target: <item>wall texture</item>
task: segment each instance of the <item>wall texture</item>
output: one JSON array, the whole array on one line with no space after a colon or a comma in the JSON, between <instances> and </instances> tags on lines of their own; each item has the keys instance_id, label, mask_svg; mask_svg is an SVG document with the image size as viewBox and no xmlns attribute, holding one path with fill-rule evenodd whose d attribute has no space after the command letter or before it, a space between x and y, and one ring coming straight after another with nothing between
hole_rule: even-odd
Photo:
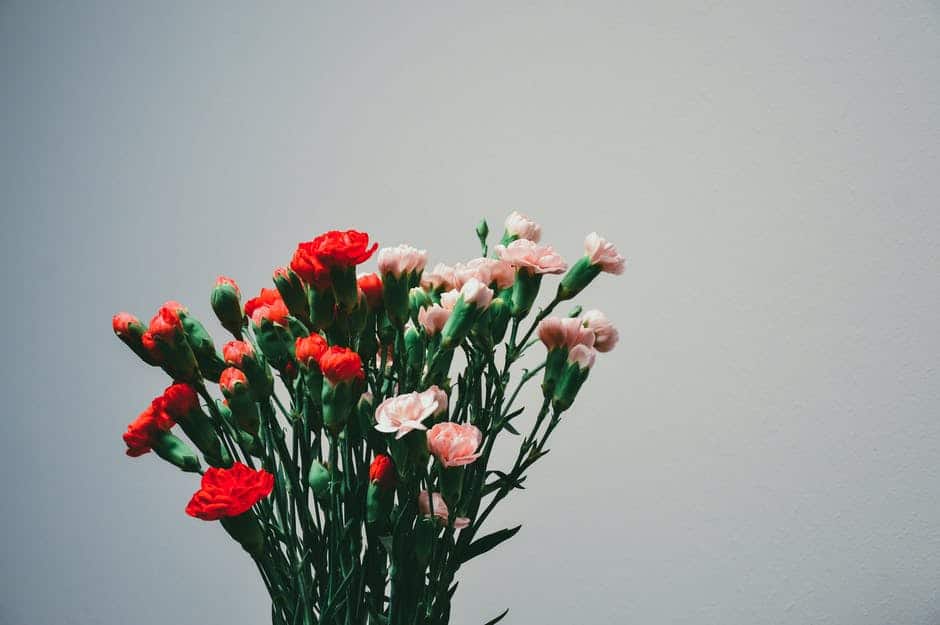
<instances>
[{"instance_id":1,"label":"wall texture","mask_svg":"<svg viewBox=\"0 0 940 625\"><path fill-rule=\"evenodd\" d=\"M441 261L474 256L473 223L483 215L496 224L513 208L539 217L548 240L573 259L586 232L596 229L617 242L631 262L622 280L605 279L581 299L606 311L622 328L622 347L603 359L528 490L506 503L494 523L525 525L516 540L464 571L454 625L479 624L510 606L509 623L772 624L930 625L940 622L940 369L940 211L940 10L935 3L620 3L314 4L15 2L0 2L0 240L4 341L0 462L5 487L0 542L0 623L15 625L214 623L256 625L267 620L266 598L249 562L217 528L185 516L182 510L196 483L153 458L125 459L119 437L125 425L165 383L158 372L136 363L110 332L110 314L124 308L146 317L165 299L177 298L208 319L208 291L217 273L232 274L251 293L268 284L270 268L286 262L296 242L333 226L366 228L384 243L415 242Z\"/></svg>"}]
</instances>

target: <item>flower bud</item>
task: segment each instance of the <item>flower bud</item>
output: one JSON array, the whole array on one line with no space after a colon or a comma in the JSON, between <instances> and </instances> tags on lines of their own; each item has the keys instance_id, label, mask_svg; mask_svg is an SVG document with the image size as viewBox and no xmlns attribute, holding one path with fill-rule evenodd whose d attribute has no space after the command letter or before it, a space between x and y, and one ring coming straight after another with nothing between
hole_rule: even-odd
<instances>
[{"instance_id":1,"label":"flower bud","mask_svg":"<svg viewBox=\"0 0 940 625\"><path fill-rule=\"evenodd\" d=\"M357 281L358 286L365 296L368 306L370 310L375 310L382 306L382 295L383 287L381 277L376 273L369 273L358 276Z\"/></svg>"},{"instance_id":2,"label":"flower bud","mask_svg":"<svg viewBox=\"0 0 940 625\"><path fill-rule=\"evenodd\" d=\"M364 373L359 355L348 348L332 346L323 353L318 361L325 380L322 390L322 395L324 426L335 435L344 427L353 406L354 392L353 387L364 379Z\"/></svg>"},{"instance_id":3,"label":"flower bud","mask_svg":"<svg viewBox=\"0 0 940 625\"><path fill-rule=\"evenodd\" d=\"M155 436L153 440L153 449L155 453L163 459L184 471L196 473L200 472L200 463L198 458L185 442L167 431L159 431Z\"/></svg>"},{"instance_id":4,"label":"flower bud","mask_svg":"<svg viewBox=\"0 0 940 625\"><path fill-rule=\"evenodd\" d=\"M370 480L366 500L366 519L368 523L384 522L388 517L393 505L394 491L397 481L397 477L394 463L388 455L377 453L370 466L369 476Z\"/></svg>"},{"instance_id":5,"label":"flower bud","mask_svg":"<svg viewBox=\"0 0 940 625\"><path fill-rule=\"evenodd\" d=\"M250 390L246 376L242 371L234 367L229 367L222 372L219 383L223 394L228 402L228 406L239 428L257 438L260 422L258 407Z\"/></svg>"},{"instance_id":6,"label":"flower bud","mask_svg":"<svg viewBox=\"0 0 940 625\"><path fill-rule=\"evenodd\" d=\"M153 352L143 344L142 337L147 331L145 327L135 316L125 312L121 312L113 316L112 323L113 330L117 337L130 348L146 363L157 367L161 362L160 352Z\"/></svg>"},{"instance_id":7,"label":"flower bud","mask_svg":"<svg viewBox=\"0 0 940 625\"><path fill-rule=\"evenodd\" d=\"M179 315L186 338L194 354L201 373L206 378L212 381L217 381L221 372L225 368L225 364L216 351L214 343L206 328L194 317L184 309L180 308Z\"/></svg>"},{"instance_id":8,"label":"flower bud","mask_svg":"<svg viewBox=\"0 0 940 625\"><path fill-rule=\"evenodd\" d=\"M248 384L256 401L264 401L273 391L273 376L262 355L256 353L251 344L244 341L231 341L223 347L223 356L226 363L243 371L248 380Z\"/></svg>"},{"instance_id":9,"label":"flower bud","mask_svg":"<svg viewBox=\"0 0 940 625\"><path fill-rule=\"evenodd\" d=\"M235 281L225 276L219 276L214 287L210 298L210 302L213 310L223 327L238 339L240 339L245 320L240 301L240 291Z\"/></svg>"},{"instance_id":10,"label":"flower bud","mask_svg":"<svg viewBox=\"0 0 940 625\"><path fill-rule=\"evenodd\" d=\"M493 291L484 285L476 278L472 278L460 289L460 295L449 318L442 331L442 341L441 345L443 349L452 349L458 346L464 339L472 327L477 318L489 305L493 297Z\"/></svg>"},{"instance_id":11,"label":"flower bud","mask_svg":"<svg viewBox=\"0 0 940 625\"><path fill-rule=\"evenodd\" d=\"M625 259L618 252L614 246L595 232L591 232L585 239L585 255L575 263L563 278L558 288L557 297L562 300L570 299L582 291L601 271L619 275L623 272L625 265Z\"/></svg>"},{"instance_id":12,"label":"flower bud","mask_svg":"<svg viewBox=\"0 0 940 625\"><path fill-rule=\"evenodd\" d=\"M587 377L596 357L596 352L593 348L583 344L579 344L573 347L569 352L564 370L555 388L552 403L555 410L560 412L569 408Z\"/></svg>"},{"instance_id":13,"label":"flower bud","mask_svg":"<svg viewBox=\"0 0 940 625\"><path fill-rule=\"evenodd\" d=\"M419 287L414 287L409 292L409 299L410 317L413 323L417 324L420 311L432 305L433 301L428 293Z\"/></svg>"},{"instance_id":14,"label":"flower bud","mask_svg":"<svg viewBox=\"0 0 940 625\"><path fill-rule=\"evenodd\" d=\"M168 301L160 308L155 316L151 319L148 331L152 338L155 345L162 357L164 367L170 375L176 379L187 381L199 379L199 370L195 355L186 337L180 312L186 311L178 302Z\"/></svg>"},{"instance_id":15,"label":"flower bud","mask_svg":"<svg viewBox=\"0 0 940 625\"><path fill-rule=\"evenodd\" d=\"M482 219L477 225L475 229L476 235L482 246L486 246L486 241L488 237L489 231L489 227L486 219Z\"/></svg>"},{"instance_id":16,"label":"flower bud","mask_svg":"<svg viewBox=\"0 0 940 625\"><path fill-rule=\"evenodd\" d=\"M517 239L526 239L535 243L539 242L541 235L541 226L526 216L514 210L505 220L505 231L501 243L505 245Z\"/></svg>"},{"instance_id":17,"label":"flower bud","mask_svg":"<svg viewBox=\"0 0 940 625\"><path fill-rule=\"evenodd\" d=\"M330 494L331 476L328 468L318 461L314 461L311 466L307 478L308 483L316 499L321 502L329 500Z\"/></svg>"},{"instance_id":18,"label":"flower bud","mask_svg":"<svg viewBox=\"0 0 940 625\"><path fill-rule=\"evenodd\" d=\"M276 287L287 309L292 316L302 320L309 320L310 316L309 302L306 289L301 279L295 272L288 268L281 267L274 270L273 279Z\"/></svg>"},{"instance_id":19,"label":"flower bud","mask_svg":"<svg viewBox=\"0 0 940 625\"><path fill-rule=\"evenodd\" d=\"M426 350L423 335L414 328L410 326L405 332L404 337L405 353L408 372L412 379L416 379L420 374L424 367Z\"/></svg>"},{"instance_id":20,"label":"flower bud","mask_svg":"<svg viewBox=\"0 0 940 625\"><path fill-rule=\"evenodd\" d=\"M196 392L191 385L183 383L175 383L166 389L161 397L154 401L161 401L163 409L173 418L192 442L203 455L209 466L224 467L231 466L232 460L219 438L210 420L201 410Z\"/></svg>"}]
</instances>

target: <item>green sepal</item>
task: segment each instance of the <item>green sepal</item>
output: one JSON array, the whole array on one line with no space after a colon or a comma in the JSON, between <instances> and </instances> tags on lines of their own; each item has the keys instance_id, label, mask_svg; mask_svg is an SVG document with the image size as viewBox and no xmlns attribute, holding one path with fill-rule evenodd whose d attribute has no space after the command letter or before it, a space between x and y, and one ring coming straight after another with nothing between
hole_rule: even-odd
<instances>
[{"instance_id":1,"label":"green sepal","mask_svg":"<svg viewBox=\"0 0 940 625\"><path fill-rule=\"evenodd\" d=\"M217 382L221 373L227 366L216 351L214 343L209 333L199 320L188 313L181 311L179 315L187 343L191 348L203 377L212 381Z\"/></svg>"},{"instance_id":2,"label":"green sepal","mask_svg":"<svg viewBox=\"0 0 940 625\"><path fill-rule=\"evenodd\" d=\"M578 261L574 263L562 279L558 287L557 296L558 300L565 300L570 299L580 293L583 289L589 285L591 281L599 275L601 271L601 265L592 265L588 256L582 256Z\"/></svg>"},{"instance_id":3,"label":"green sepal","mask_svg":"<svg viewBox=\"0 0 940 625\"><path fill-rule=\"evenodd\" d=\"M131 349L139 357L146 363L152 366L159 366L161 363L156 360L142 344L142 336L146 331L146 327L140 322L128 324L126 333L117 335L120 340Z\"/></svg>"},{"instance_id":4,"label":"green sepal","mask_svg":"<svg viewBox=\"0 0 940 625\"><path fill-rule=\"evenodd\" d=\"M337 304L343 308L347 313L353 310L358 303L359 293L355 269L354 267L349 267L337 266L330 269L330 274L333 292L335 296Z\"/></svg>"},{"instance_id":5,"label":"green sepal","mask_svg":"<svg viewBox=\"0 0 940 625\"><path fill-rule=\"evenodd\" d=\"M346 423L353 404L352 384L345 382L335 385L325 379L321 392L324 427L334 434L338 434L342 430Z\"/></svg>"},{"instance_id":6,"label":"green sepal","mask_svg":"<svg viewBox=\"0 0 940 625\"><path fill-rule=\"evenodd\" d=\"M461 295L458 299L450 316L444 326L441 332L441 348L444 350L451 350L456 348L466 337L472 328L474 323L482 311L477 306L467 303Z\"/></svg>"},{"instance_id":7,"label":"green sepal","mask_svg":"<svg viewBox=\"0 0 940 625\"><path fill-rule=\"evenodd\" d=\"M410 317L412 321L417 327L418 323L418 314L421 309L431 306L433 302L430 295L425 291L419 287L415 287L409 290L409 303Z\"/></svg>"},{"instance_id":8,"label":"green sepal","mask_svg":"<svg viewBox=\"0 0 940 625\"><path fill-rule=\"evenodd\" d=\"M307 481L316 499L321 502L329 501L330 496L330 488L331 478L329 469L318 461L314 461L311 466L307 476Z\"/></svg>"},{"instance_id":9,"label":"green sepal","mask_svg":"<svg viewBox=\"0 0 940 625\"><path fill-rule=\"evenodd\" d=\"M397 327L403 326L409 317L409 282L408 277L404 275L400 278L396 278L394 275L389 273L382 276L383 292L383 301L388 318L393 325Z\"/></svg>"},{"instance_id":10,"label":"green sepal","mask_svg":"<svg viewBox=\"0 0 940 625\"><path fill-rule=\"evenodd\" d=\"M334 295L332 289L317 290L315 287L308 290L310 301L310 306L312 321L315 327L321 329L327 329L333 324L335 317L335 309L336 300Z\"/></svg>"},{"instance_id":11,"label":"green sepal","mask_svg":"<svg viewBox=\"0 0 940 625\"><path fill-rule=\"evenodd\" d=\"M539 290L542 278L542 274L535 273L527 269L519 269L517 273L513 289L511 311L512 316L517 319L522 319L529 313L538 295Z\"/></svg>"},{"instance_id":12,"label":"green sepal","mask_svg":"<svg viewBox=\"0 0 940 625\"><path fill-rule=\"evenodd\" d=\"M423 334L412 327L405 331L404 338L406 361L409 375L415 378L420 374L424 367L426 350Z\"/></svg>"},{"instance_id":13,"label":"green sepal","mask_svg":"<svg viewBox=\"0 0 940 625\"><path fill-rule=\"evenodd\" d=\"M544 371L542 385L543 395L548 398L553 396L555 387L566 368L568 350L564 348L549 349L546 359L546 365Z\"/></svg>"},{"instance_id":14,"label":"green sepal","mask_svg":"<svg viewBox=\"0 0 940 625\"><path fill-rule=\"evenodd\" d=\"M222 444L209 418L197 407L182 418L177 419L178 424L190 440L202 454L208 465L216 467L229 468L232 464L232 459L226 449Z\"/></svg>"},{"instance_id":15,"label":"green sepal","mask_svg":"<svg viewBox=\"0 0 940 625\"><path fill-rule=\"evenodd\" d=\"M368 523L377 523L384 528L393 505L394 497L394 489L385 489L375 482L370 482L368 488L366 498L366 519Z\"/></svg>"},{"instance_id":16,"label":"green sepal","mask_svg":"<svg viewBox=\"0 0 940 625\"><path fill-rule=\"evenodd\" d=\"M242 309L239 295L236 289L230 284L223 283L214 288L210 297L210 303L213 310L222 326L238 340L242 340L242 329L245 323L245 319Z\"/></svg>"},{"instance_id":17,"label":"green sepal","mask_svg":"<svg viewBox=\"0 0 940 625\"><path fill-rule=\"evenodd\" d=\"M255 333L259 348L272 366L279 370L283 370L293 359L294 339L288 329L265 319L261 321L261 325L254 325Z\"/></svg>"},{"instance_id":18,"label":"green sepal","mask_svg":"<svg viewBox=\"0 0 940 625\"><path fill-rule=\"evenodd\" d=\"M259 558L263 555L265 542L262 528L256 516L251 509L242 514L232 517L224 517L219 521L229 535L234 539L254 558Z\"/></svg>"},{"instance_id":19,"label":"green sepal","mask_svg":"<svg viewBox=\"0 0 940 625\"><path fill-rule=\"evenodd\" d=\"M456 510L461 497L465 472L465 466L442 468L441 475L441 493L446 503L451 510Z\"/></svg>"},{"instance_id":20,"label":"green sepal","mask_svg":"<svg viewBox=\"0 0 940 625\"><path fill-rule=\"evenodd\" d=\"M160 431L154 435L152 447L155 453L163 459L186 472L199 473L201 467L198 457L186 443L174 435L169 432Z\"/></svg>"},{"instance_id":21,"label":"green sepal","mask_svg":"<svg viewBox=\"0 0 940 625\"><path fill-rule=\"evenodd\" d=\"M579 390L587 378L590 370L589 368L582 369L577 363L567 363L565 368L555 388L552 401L553 408L558 412L566 410L571 406L575 399Z\"/></svg>"},{"instance_id":22,"label":"green sepal","mask_svg":"<svg viewBox=\"0 0 940 625\"><path fill-rule=\"evenodd\" d=\"M273 392L274 379L271 370L262 354L255 353L252 357L245 356L242 360L242 369L248 381L253 398L258 402L265 401Z\"/></svg>"},{"instance_id":23,"label":"green sepal","mask_svg":"<svg viewBox=\"0 0 940 625\"><path fill-rule=\"evenodd\" d=\"M258 405L247 388L245 390L227 397L228 401L228 405L235 422L240 429L251 434L252 436L257 437L259 432L260 420Z\"/></svg>"},{"instance_id":24,"label":"green sepal","mask_svg":"<svg viewBox=\"0 0 940 625\"><path fill-rule=\"evenodd\" d=\"M169 343L160 338L155 336L155 343L158 349L163 356L163 366L169 375L175 379L185 381L196 381L200 376L198 365L193 351L182 332L176 332Z\"/></svg>"},{"instance_id":25,"label":"green sepal","mask_svg":"<svg viewBox=\"0 0 940 625\"><path fill-rule=\"evenodd\" d=\"M287 268L283 270L278 270L273 277L275 285L291 315L302 320L310 320L310 304L305 286L300 278L293 270Z\"/></svg>"}]
</instances>

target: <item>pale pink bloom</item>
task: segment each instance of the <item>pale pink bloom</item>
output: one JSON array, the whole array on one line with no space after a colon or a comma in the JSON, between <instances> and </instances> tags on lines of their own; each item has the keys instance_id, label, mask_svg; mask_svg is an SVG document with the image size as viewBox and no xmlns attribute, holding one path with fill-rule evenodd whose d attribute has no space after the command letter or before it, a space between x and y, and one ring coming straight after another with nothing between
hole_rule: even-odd
<instances>
[{"instance_id":1,"label":"pale pink bloom","mask_svg":"<svg viewBox=\"0 0 940 625\"><path fill-rule=\"evenodd\" d=\"M433 394L437 401L438 407L433 416L439 416L443 414L447 411L449 403L449 397L444 390L435 385L433 385L423 392Z\"/></svg>"},{"instance_id":2,"label":"pale pink bloom","mask_svg":"<svg viewBox=\"0 0 940 625\"><path fill-rule=\"evenodd\" d=\"M476 278L471 278L461 287L460 294L465 303L472 305L477 308L486 309L490 304L494 295L493 290L488 287Z\"/></svg>"},{"instance_id":3,"label":"pale pink bloom","mask_svg":"<svg viewBox=\"0 0 940 625\"><path fill-rule=\"evenodd\" d=\"M438 263L429 271L425 271L422 276L421 281L421 286L427 290L449 290L457 288L455 270L455 268L442 263Z\"/></svg>"},{"instance_id":4,"label":"pale pink bloom","mask_svg":"<svg viewBox=\"0 0 940 625\"><path fill-rule=\"evenodd\" d=\"M575 346L568 352L568 363L577 364L582 369L590 369L594 364L597 352L594 348L583 344L580 344Z\"/></svg>"},{"instance_id":5,"label":"pale pink bloom","mask_svg":"<svg viewBox=\"0 0 940 625\"><path fill-rule=\"evenodd\" d=\"M538 324L537 331L538 337L549 350L561 348L571 349L578 345L593 346L595 341L595 333L590 329L585 327L580 319L572 318L547 317Z\"/></svg>"},{"instance_id":6,"label":"pale pink bloom","mask_svg":"<svg viewBox=\"0 0 940 625\"><path fill-rule=\"evenodd\" d=\"M474 277L484 284L489 286L495 283L497 290L502 290L512 286L515 280L515 269L510 263L500 260L480 257L469 261L465 264L458 263L455 267L455 273L459 283L458 288L463 286L469 279Z\"/></svg>"},{"instance_id":7,"label":"pale pink bloom","mask_svg":"<svg viewBox=\"0 0 940 625\"><path fill-rule=\"evenodd\" d=\"M625 258L619 254L614 245L598 235L596 232L592 232L585 238L585 252L589 259L592 265L599 265L603 271L614 274L621 274L625 266Z\"/></svg>"},{"instance_id":8,"label":"pale pink bloom","mask_svg":"<svg viewBox=\"0 0 940 625\"><path fill-rule=\"evenodd\" d=\"M460 296L460 291L456 289L452 289L440 295L440 305L447 310L453 310Z\"/></svg>"},{"instance_id":9,"label":"pale pink bloom","mask_svg":"<svg viewBox=\"0 0 940 625\"><path fill-rule=\"evenodd\" d=\"M619 333L604 313L598 310L589 310L582 315L581 319L582 325L594 332L595 338L593 347L600 352L609 352L615 347L619 339Z\"/></svg>"},{"instance_id":10,"label":"pale pink bloom","mask_svg":"<svg viewBox=\"0 0 940 625\"><path fill-rule=\"evenodd\" d=\"M433 515L445 525L449 523L449 511L443 498L440 494L436 492L429 496L426 490L419 493L417 502L419 511L422 516L427 517L431 516L433 506ZM456 517L453 524L455 529L460 529L469 526L470 520L465 517Z\"/></svg>"},{"instance_id":11,"label":"pale pink bloom","mask_svg":"<svg viewBox=\"0 0 940 625\"><path fill-rule=\"evenodd\" d=\"M561 274L567 269L567 265L563 258L550 246L543 246L526 239L519 239L512 242L507 246L499 245L495 248L499 258L509 263L518 269L525 269L537 274Z\"/></svg>"},{"instance_id":12,"label":"pale pink bloom","mask_svg":"<svg viewBox=\"0 0 940 625\"><path fill-rule=\"evenodd\" d=\"M385 433L395 433L398 440L413 430L427 430L422 422L438 410L438 403L437 392L429 390L420 393L414 392L389 398L382 402L378 407L375 414L376 430Z\"/></svg>"},{"instance_id":13,"label":"pale pink bloom","mask_svg":"<svg viewBox=\"0 0 940 625\"><path fill-rule=\"evenodd\" d=\"M386 275L390 274L397 278L411 273L423 271L427 262L427 250L419 250L409 245L403 244L393 247L380 249L377 257L378 267L381 274Z\"/></svg>"},{"instance_id":14,"label":"pale pink bloom","mask_svg":"<svg viewBox=\"0 0 940 625\"><path fill-rule=\"evenodd\" d=\"M521 239L526 239L537 243L540 239L541 235L541 226L530 218L514 210L505 220L505 226L506 232Z\"/></svg>"},{"instance_id":15,"label":"pale pink bloom","mask_svg":"<svg viewBox=\"0 0 940 625\"><path fill-rule=\"evenodd\" d=\"M481 454L477 451L482 441L482 433L477 427L468 424L464 425L451 422L442 422L434 425L429 431L427 437L429 450L444 467L456 467L470 464L476 460Z\"/></svg>"},{"instance_id":16,"label":"pale pink bloom","mask_svg":"<svg viewBox=\"0 0 940 625\"><path fill-rule=\"evenodd\" d=\"M453 309L445 308L437 304L432 304L432 306L421 308L418 312L417 318L419 323L424 329L428 336L434 336L440 333L450 316Z\"/></svg>"}]
</instances>

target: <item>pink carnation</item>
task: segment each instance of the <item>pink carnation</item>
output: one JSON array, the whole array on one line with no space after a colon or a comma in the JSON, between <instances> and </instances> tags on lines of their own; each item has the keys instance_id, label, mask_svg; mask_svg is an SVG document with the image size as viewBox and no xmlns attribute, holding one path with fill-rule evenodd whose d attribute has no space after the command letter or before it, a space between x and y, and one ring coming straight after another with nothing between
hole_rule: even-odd
<instances>
[{"instance_id":1,"label":"pink carnation","mask_svg":"<svg viewBox=\"0 0 940 625\"><path fill-rule=\"evenodd\" d=\"M597 352L594 348L583 344L575 345L569 352L567 359L569 363L576 364L582 369L590 369L594 364Z\"/></svg>"},{"instance_id":2,"label":"pink carnation","mask_svg":"<svg viewBox=\"0 0 940 625\"><path fill-rule=\"evenodd\" d=\"M385 433L396 433L396 438L400 439L413 430L426 430L427 428L422 422L435 413L439 407L437 391L429 389L423 392L414 392L389 398L382 402L378 407L375 414L376 430Z\"/></svg>"},{"instance_id":3,"label":"pink carnation","mask_svg":"<svg viewBox=\"0 0 940 625\"><path fill-rule=\"evenodd\" d=\"M440 290L447 291L458 287L457 282L457 277L455 273L455 268L442 263L437 263L430 271L426 271L422 274L421 283L422 288L429 290Z\"/></svg>"},{"instance_id":4,"label":"pink carnation","mask_svg":"<svg viewBox=\"0 0 940 625\"><path fill-rule=\"evenodd\" d=\"M571 318L548 317L540 322L537 328L537 333L539 338L549 350L561 348L571 349L578 345L593 346L595 341L595 333L590 329L585 327L580 319Z\"/></svg>"},{"instance_id":5,"label":"pink carnation","mask_svg":"<svg viewBox=\"0 0 940 625\"><path fill-rule=\"evenodd\" d=\"M476 460L481 454L477 451L482 441L482 433L477 427L468 424L464 425L451 422L445 422L434 425L428 433L428 449L444 467L456 467L470 464Z\"/></svg>"},{"instance_id":6,"label":"pink carnation","mask_svg":"<svg viewBox=\"0 0 940 625\"><path fill-rule=\"evenodd\" d=\"M525 269L537 274L561 274L567 269L567 265L563 258L550 246L543 246L526 239L519 239L512 242L507 246L500 245L495 248L500 259L504 260L519 269Z\"/></svg>"},{"instance_id":7,"label":"pink carnation","mask_svg":"<svg viewBox=\"0 0 940 625\"><path fill-rule=\"evenodd\" d=\"M505 229L507 233L520 239L526 239L536 243L540 240L541 234L541 226L530 218L514 210L505 220Z\"/></svg>"},{"instance_id":8,"label":"pink carnation","mask_svg":"<svg viewBox=\"0 0 940 625\"><path fill-rule=\"evenodd\" d=\"M609 352L615 347L619 339L619 333L604 313L598 310L590 310L582 315L581 320L583 325L594 333L595 339L593 347L600 352Z\"/></svg>"},{"instance_id":9,"label":"pink carnation","mask_svg":"<svg viewBox=\"0 0 940 625\"><path fill-rule=\"evenodd\" d=\"M452 309L445 308L437 304L420 309L417 316L419 324L423 327L428 336L434 336L440 333L450 316Z\"/></svg>"},{"instance_id":10,"label":"pink carnation","mask_svg":"<svg viewBox=\"0 0 940 625\"><path fill-rule=\"evenodd\" d=\"M499 291L512 286L515 280L515 271L512 265L506 261L481 257L469 261L465 264L458 263L455 267L455 273L457 280L456 288L460 288L472 278L476 278L484 284L489 286L494 284Z\"/></svg>"},{"instance_id":11,"label":"pink carnation","mask_svg":"<svg viewBox=\"0 0 940 625\"><path fill-rule=\"evenodd\" d=\"M412 273L423 271L427 262L427 251L419 250L409 245L403 244L395 247L385 248L379 250L377 259L379 272L383 275L392 275L396 278Z\"/></svg>"},{"instance_id":12,"label":"pink carnation","mask_svg":"<svg viewBox=\"0 0 940 625\"><path fill-rule=\"evenodd\" d=\"M429 496L428 491L422 491L418 496L417 502L420 514L425 517L430 517L432 514L432 503L433 505L433 516L440 520L446 526L449 521L449 510L442 496L436 492ZM455 529L460 529L469 526L470 520L465 517L456 517L453 524Z\"/></svg>"},{"instance_id":13,"label":"pink carnation","mask_svg":"<svg viewBox=\"0 0 940 625\"><path fill-rule=\"evenodd\" d=\"M600 266L603 271L614 274L621 274L625 266L625 258L621 256L613 245L605 239L599 236L596 232L592 232L585 238L585 252L589 259L591 264Z\"/></svg>"}]
</instances>

